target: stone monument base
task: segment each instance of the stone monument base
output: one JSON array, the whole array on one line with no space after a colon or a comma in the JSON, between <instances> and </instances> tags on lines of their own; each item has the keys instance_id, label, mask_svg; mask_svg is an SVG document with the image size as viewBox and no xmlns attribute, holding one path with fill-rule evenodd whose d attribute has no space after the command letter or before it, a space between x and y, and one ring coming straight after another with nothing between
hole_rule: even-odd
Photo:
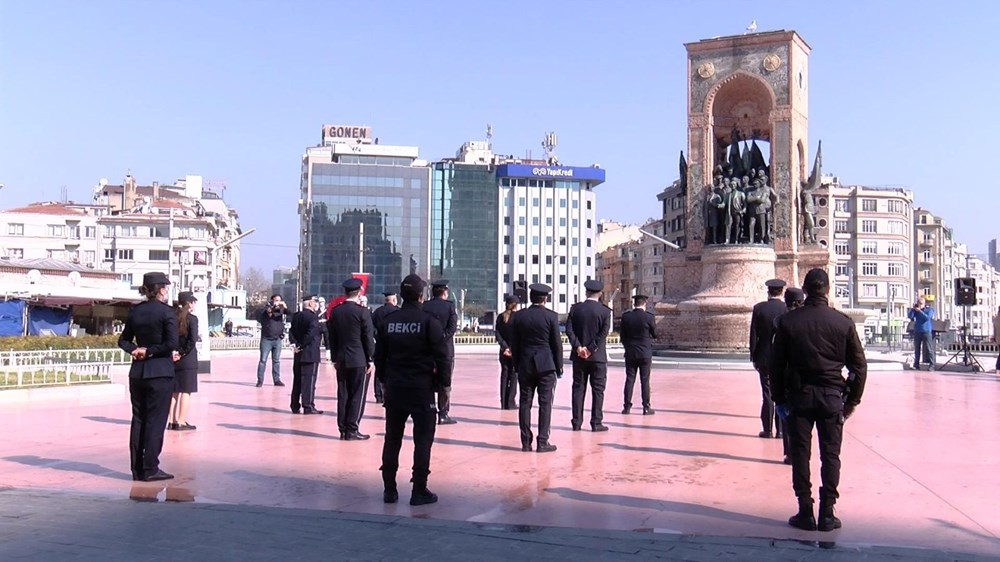
<instances>
[{"instance_id":1,"label":"stone monument base","mask_svg":"<svg viewBox=\"0 0 1000 562\"><path fill-rule=\"evenodd\" d=\"M750 320L753 305L766 298L765 281L775 277L776 252L770 246L740 245L736 246L709 246L704 248L701 257L701 284L698 292L679 302L662 302L655 305L658 342L672 349L686 350L739 351L748 349Z\"/></svg>"}]
</instances>

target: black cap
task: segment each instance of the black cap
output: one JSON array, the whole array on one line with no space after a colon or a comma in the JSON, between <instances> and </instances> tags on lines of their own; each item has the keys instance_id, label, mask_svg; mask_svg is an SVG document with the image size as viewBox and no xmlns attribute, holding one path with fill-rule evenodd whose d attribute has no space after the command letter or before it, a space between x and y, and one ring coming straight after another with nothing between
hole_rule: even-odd
<instances>
[{"instance_id":1,"label":"black cap","mask_svg":"<svg viewBox=\"0 0 1000 562\"><path fill-rule=\"evenodd\" d=\"M520 303L520 298L515 295L508 295L505 299L505 304L507 305Z\"/></svg>"},{"instance_id":2,"label":"black cap","mask_svg":"<svg viewBox=\"0 0 1000 562\"><path fill-rule=\"evenodd\" d=\"M404 300L413 300L418 298L423 292L426 287L426 283L418 274L410 274L403 279L400 286L400 294Z\"/></svg>"},{"instance_id":3,"label":"black cap","mask_svg":"<svg viewBox=\"0 0 1000 562\"><path fill-rule=\"evenodd\" d=\"M765 286L768 288L782 288L786 286L786 281L779 279L771 279L765 282Z\"/></svg>"},{"instance_id":4,"label":"black cap","mask_svg":"<svg viewBox=\"0 0 1000 562\"><path fill-rule=\"evenodd\" d=\"M595 293L603 291L603 282L596 280L589 280L584 283L584 287L587 292Z\"/></svg>"},{"instance_id":5,"label":"black cap","mask_svg":"<svg viewBox=\"0 0 1000 562\"><path fill-rule=\"evenodd\" d=\"M437 279L439 280L432 281L431 285L436 288L440 288L442 287L447 288L449 284L449 280L445 279Z\"/></svg>"},{"instance_id":6,"label":"black cap","mask_svg":"<svg viewBox=\"0 0 1000 562\"><path fill-rule=\"evenodd\" d=\"M552 288L550 286L543 284L532 284L528 287L530 292L542 295L548 295L552 292Z\"/></svg>"},{"instance_id":7,"label":"black cap","mask_svg":"<svg viewBox=\"0 0 1000 562\"><path fill-rule=\"evenodd\" d=\"M169 279L165 273L159 272L149 272L143 275L143 285L149 285L162 284L167 285L171 284Z\"/></svg>"},{"instance_id":8,"label":"black cap","mask_svg":"<svg viewBox=\"0 0 1000 562\"><path fill-rule=\"evenodd\" d=\"M178 302L182 303L195 302L198 300L195 296L193 292L189 291L183 291L178 294Z\"/></svg>"},{"instance_id":9,"label":"black cap","mask_svg":"<svg viewBox=\"0 0 1000 562\"><path fill-rule=\"evenodd\" d=\"M388 297L397 295L396 291L391 290L387 290L382 293L384 297Z\"/></svg>"},{"instance_id":10,"label":"black cap","mask_svg":"<svg viewBox=\"0 0 1000 562\"><path fill-rule=\"evenodd\" d=\"M351 278L341 283L346 293L357 291L361 289L363 284L361 280L356 278Z\"/></svg>"},{"instance_id":11,"label":"black cap","mask_svg":"<svg viewBox=\"0 0 1000 562\"><path fill-rule=\"evenodd\" d=\"M802 302L805 300L805 296L803 290L798 288L793 287L789 287L785 289L784 296L784 300L787 306L795 302Z\"/></svg>"},{"instance_id":12,"label":"black cap","mask_svg":"<svg viewBox=\"0 0 1000 562\"><path fill-rule=\"evenodd\" d=\"M315 300L315 295L309 293L305 293L301 296L301 300L304 302Z\"/></svg>"}]
</instances>

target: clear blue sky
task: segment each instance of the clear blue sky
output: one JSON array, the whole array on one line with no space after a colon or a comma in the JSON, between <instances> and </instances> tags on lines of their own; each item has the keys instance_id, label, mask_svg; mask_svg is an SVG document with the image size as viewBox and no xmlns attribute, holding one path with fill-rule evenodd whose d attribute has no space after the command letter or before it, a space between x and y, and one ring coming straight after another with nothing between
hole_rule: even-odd
<instances>
[{"instance_id":1,"label":"clear blue sky","mask_svg":"<svg viewBox=\"0 0 1000 562\"><path fill-rule=\"evenodd\" d=\"M189 173L227 182L226 200L238 209L243 227L259 229L244 242L244 265L265 269L296 263L300 158L305 147L318 143L322 123L369 125L384 144L419 145L422 157L433 160L449 156L466 140L481 139L491 122L496 152L538 155L543 132L558 132L560 160L571 165L602 164L609 178L598 194L598 217L636 223L660 213L654 196L677 175L677 154L686 144L685 42L739 33L755 18L760 30L795 29L810 45L810 154L824 140L824 171L838 175L843 183L904 186L914 190L917 204L943 217L973 252L985 252L987 241L996 236L996 200L1000 83L995 50L1000 20L993 2L629 1L293 1L0 1L0 183L0 209L59 198L62 185L73 200L87 201L100 177L118 184L129 168L141 183L168 182Z\"/></svg>"}]
</instances>

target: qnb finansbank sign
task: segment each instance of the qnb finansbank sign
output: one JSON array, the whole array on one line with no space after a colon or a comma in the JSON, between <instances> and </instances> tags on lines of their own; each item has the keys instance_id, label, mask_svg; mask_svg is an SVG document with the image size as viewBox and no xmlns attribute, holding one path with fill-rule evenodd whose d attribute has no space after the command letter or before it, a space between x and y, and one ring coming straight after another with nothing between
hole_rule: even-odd
<instances>
[{"instance_id":1,"label":"qnb finansbank sign","mask_svg":"<svg viewBox=\"0 0 1000 562\"><path fill-rule=\"evenodd\" d=\"M497 177L506 177L546 179L558 179L604 183L606 176L603 168L590 167L546 166L517 164L504 164L497 167Z\"/></svg>"},{"instance_id":2,"label":"qnb finansbank sign","mask_svg":"<svg viewBox=\"0 0 1000 562\"><path fill-rule=\"evenodd\" d=\"M371 128L366 126L338 125L324 125L322 128L322 140L324 145L335 142L353 142L370 143L372 138L371 133Z\"/></svg>"}]
</instances>

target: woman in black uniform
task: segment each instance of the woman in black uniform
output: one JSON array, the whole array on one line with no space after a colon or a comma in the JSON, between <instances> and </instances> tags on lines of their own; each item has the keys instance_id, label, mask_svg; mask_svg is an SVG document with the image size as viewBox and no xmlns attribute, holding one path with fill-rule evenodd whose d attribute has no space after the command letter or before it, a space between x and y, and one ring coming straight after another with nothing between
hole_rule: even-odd
<instances>
[{"instance_id":1,"label":"woman in black uniform","mask_svg":"<svg viewBox=\"0 0 1000 562\"><path fill-rule=\"evenodd\" d=\"M167 303L170 281L163 272L146 273L139 291L147 300L131 308L118 342L119 347L131 355L132 361L129 373L129 387L132 409L130 440L131 468L133 480L154 481L171 479L172 475L160 470L158 457L162 449L164 433L169 413L171 396L174 388L174 370L172 355L178 347L178 334L175 314Z\"/></svg>"},{"instance_id":2,"label":"woman in black uniform","mask_svg":"<svg viewBox=\"0 0 1000 562\"><path fill-rule=\"evenodd\" d=\"M520 301L516 296L510 295L505 298L505 310L497 316L495 323L495 336L500 348L499 362L501 367L500 390L500 397L501 409L518 409L516 398L518 379L510 348L511 334L511 322L516 309Z\"/></svg>"},{"instance_id":3,"label":"woman in black uniform","mask_svg":"<svg viewBox=\"0 0 1000 562\"><path fill-rule=\"evenodd\" d=\"M174 352L173 357L175 372L175 386L171 403L169 421L167 428L171 430L184 431L195 430L197 426L187 423L187 414L191 393L197 392L197 384L198 364L196 344L199 338L198 333L198 318L191 313L197 300L191 291L183 291L178 294L178 302L175 307L179 338L179 345L178 350Z\"/></svg>"}]
</instances>

